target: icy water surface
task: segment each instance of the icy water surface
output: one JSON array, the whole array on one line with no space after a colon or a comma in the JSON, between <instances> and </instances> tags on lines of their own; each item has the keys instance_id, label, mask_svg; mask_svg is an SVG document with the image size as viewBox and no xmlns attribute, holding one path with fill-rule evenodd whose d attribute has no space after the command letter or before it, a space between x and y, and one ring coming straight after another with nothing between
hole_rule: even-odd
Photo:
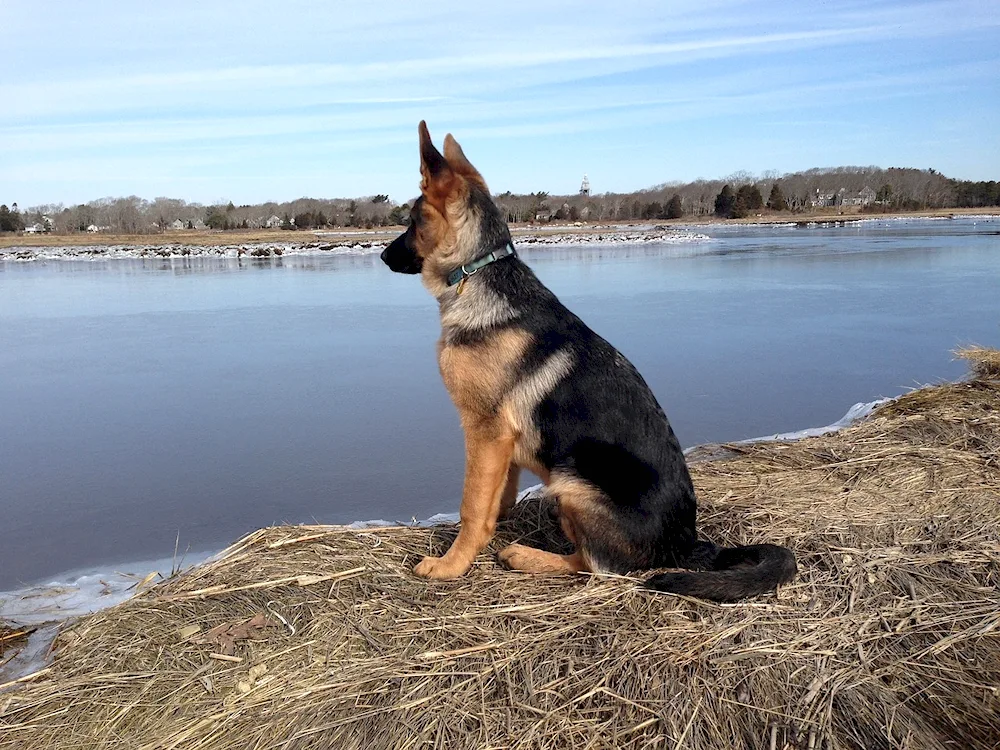
<instances>
[{"instance_id":1,"label":"icy water surface","mask_svg":"<svg viewBox=\"0 0 1000 750\"><path fill-rule=\"evenodd\" d=\"M456 510L463 472L459 422L439 379L434 352L438 328L436 305L415 278L390 273L372 253L253 260L213 259L0 262L0 592L75 568L170 556L179 534L181 550L216 550L250 529L280 522L345 522L368 518L408 520ZM969 342L1000 346L1000 221L979 219L867 222L839 228L745 227L698 228L710 238L694 237L665 245L525 248L522 255L566 304L632 359L655 391L685 446L771 434L835 422L855 403L898 394L915 385L960 377L965 367L951 359L950 349Z\"/></svg>"}]
</instances>

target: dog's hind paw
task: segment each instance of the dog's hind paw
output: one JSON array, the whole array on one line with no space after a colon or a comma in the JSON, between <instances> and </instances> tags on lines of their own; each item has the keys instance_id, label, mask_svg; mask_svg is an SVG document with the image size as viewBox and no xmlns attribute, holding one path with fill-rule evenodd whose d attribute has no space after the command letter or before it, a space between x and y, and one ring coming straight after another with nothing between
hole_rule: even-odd
<instances>
[{"instance_id":1,"label":"dog's hind paw","mask_svg":"<svg viewBox=\"0 0 1000 750\"><path fill-rule=\"evenodd\" d=\"M565 574L578 572L583 569L581 557L576 553L569 555L559 555L516 543L507 546L498 553L499 560L508 568L526 572L546 574Z\"/></svg>"}]
</instances>

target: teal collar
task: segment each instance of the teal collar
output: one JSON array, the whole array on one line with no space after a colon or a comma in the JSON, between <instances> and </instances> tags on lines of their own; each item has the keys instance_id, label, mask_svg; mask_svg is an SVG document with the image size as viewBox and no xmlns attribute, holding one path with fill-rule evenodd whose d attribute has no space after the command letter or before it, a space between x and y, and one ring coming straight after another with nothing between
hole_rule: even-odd
<instances>
[{"instance_id":1,"label":"teal collar","mask_svg":"<svg viewBox=\"0 0 1000 750\"><path fill-rule=\"evenodd\" d=\"M448 274L447 283L449 287L459 283L465 278L471 276L484 267L498 260L511 256L515 256L516 252L512 244L509 241L505 246L499 249L491 251L469 263L462 266Z\"/></svg>"}]
</instances>

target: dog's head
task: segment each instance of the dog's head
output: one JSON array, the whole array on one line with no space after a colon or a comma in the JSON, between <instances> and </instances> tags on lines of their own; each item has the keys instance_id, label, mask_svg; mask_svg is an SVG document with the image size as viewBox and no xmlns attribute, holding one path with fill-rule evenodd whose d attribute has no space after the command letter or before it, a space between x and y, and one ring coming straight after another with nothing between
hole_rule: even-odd
<instances>
[{"instance_id":1,"label":"dog's head","mask_svg":"<svg viewBox=\"0 0 1000 750\"><path fill-rule=\"evenodd\" d=\"M432 143L426 124L422 120L418 128L420 157L421 195L412 206L408 229L388 246L381 255L382 260L395 272L412 274L423 273L426 282L434 288L452 271L482 254L509 241L509 232L490 195L484 179L466 157L457 141L449 133L445 138L443 155Z\"/></svg>"}]
</instances>

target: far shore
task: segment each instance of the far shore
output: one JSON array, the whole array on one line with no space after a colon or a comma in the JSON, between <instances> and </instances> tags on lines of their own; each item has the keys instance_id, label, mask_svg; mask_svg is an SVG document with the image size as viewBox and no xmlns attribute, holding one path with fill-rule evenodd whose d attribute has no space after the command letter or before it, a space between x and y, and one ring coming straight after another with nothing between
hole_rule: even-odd
<instances>
[{"instance_id":1,"label":"far shore","mask_svg":"<svg viewBox=\"0 0 1000 750\"><path fill-rule=\"evenodd\" d=\"M317 230L289 230L271 229L247 230L170 230L148 234L74 233L68 234L37 234L13 233L0 235L0 249L14 248L127 245L145 247L180 245L206 247L264 244L304 244L327 243L334 246L361 243L382 244L405 229L402 225L369 229L346 227ZM937 209L924 211L872 214L855 212L840 213L833 209L805 213L771 212L740 219L719 219L713 216L685 217L673 220L651 219L647 220L540 223L510 224L514 238L538 235L582 235L634 232L640 227L673 228L694 228L718 225L845 223L873 220L931 218L978 215L1000 216L1000 207L994 207Z\"/></svg>"}]
</instances>

